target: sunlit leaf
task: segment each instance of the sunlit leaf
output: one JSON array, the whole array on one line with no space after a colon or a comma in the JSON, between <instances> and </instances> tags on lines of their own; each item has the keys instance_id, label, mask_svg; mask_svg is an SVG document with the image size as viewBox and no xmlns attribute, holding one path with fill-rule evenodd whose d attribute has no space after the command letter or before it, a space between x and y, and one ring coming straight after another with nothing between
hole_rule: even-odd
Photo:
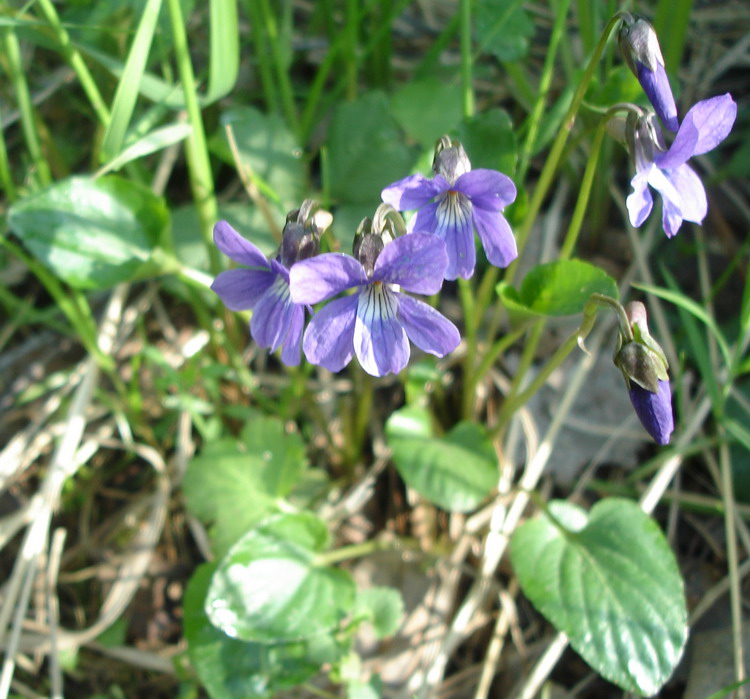
<instances>
[{"instance_id":1,"label":"sunlit leaf","mask_svg":"<svg viewBox=\"0 0 750 699\"><path fill-rule=\"evenodd\" d=\"M491 443L480 426L467 422L459 423L442 438L431 437L426 433L426 426L420 417L420 408L410 407L393 414L386 424L386 433L393 455L394 464L406 483L432 502L448 511L465 512L473 510L486 498L497 483L497 460Z\"/></svg>"},{"instance_id":2,"label":"sunlit leaf","mask_svg":"<svg viewBox=\"0 0 750 699\"><path fill-rule=\"evenodd\" d=\"M632 501L610 497L596 504L590 513L566 501L553 501L548 505L555 522L544 514L532 519L516 530L511 541L511 560L525 595L556 628L567 635L573 648L601 675L624 689L646 695L655 694L670 677L682 655L687 637L687 613L682 579L673 554L659 526Z\"/></svg>"},{"instance_id":3,"label":"sunlit leaf","mask_svg":"<svg viewBox=\"0 0 750 699\"><path fill-rule=\"evenodd\" d=\"M351 609L354 598L354 585L349 574L343 570L319 564L316 555L325 550L330 540L324 523L309 513L275 515L265 520L239 540L221 562L213 576L205 605L206 611L213 624L230 636L245 640L266 643L274 643L304 640L335 629Z\"/></svg>"},{"instance_id":4,"label":"sunlit leaf","mask_svg":"<svg viewBox=\"0 0 750 699\"><path fill-rule=\"evenodd\" d=\"M38 260L61 279L72 286L84 289L98 289L109 288L120 282L132 280L156 271L155 266L149 264L153 249L158 246L169 223L169 214L163 200L147 188L116 176L108 176L103 178L75 177L60 181L15 203L9 211L8 222L11 229Z\"/></svg>"},{"instance_id":5,"label":"sunlit leaf","mask_svg":"<svg viewBox=\"0 0 750 699\"><path fill-rule=\"evenodd\" d=\"M508 309L527 315L551 317L570 315L582 312L584 306L593 293L600 293L616 299L620 296L615 280L598 267L580 260L563 260L535 266L526 276L522 282L519 290L503 282L497 285L497 292Z\"/></svg>"}]
</instances>

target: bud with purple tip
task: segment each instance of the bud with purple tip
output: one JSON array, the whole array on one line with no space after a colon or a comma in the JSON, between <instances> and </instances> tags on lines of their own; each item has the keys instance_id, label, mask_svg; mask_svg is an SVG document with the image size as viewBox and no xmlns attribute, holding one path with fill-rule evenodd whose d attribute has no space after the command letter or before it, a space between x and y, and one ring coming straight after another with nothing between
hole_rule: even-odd
<instances>
[{"instance_id":1,"label":"bud with purple tip","mask_svg":"<svg viewBox=\"0 0 750 699\"><path fill-rule=\"evenodd\" d=\"M659 117L669 131L676 132L679 126L675 101L671 90L657 36L653 27L647 20L625 13L619 36L619 42L625 61L637 78Z\"/></svg>"},{"instance_id":2,"label":"bud with purple tip","mask_svg":"<svg viewBox=\"0 0 750 699\"><path fill-rule=\"evenodd\" d=\"M636 413L643 426L658 444L666 445L674 428L670 386L667 372L668 366L663 350L649 334L645 306L639 302L630 302L625 308L627 325L621 322L619 342L614 361L623 373L632 403Z\"/></svg>"}]
</instances>

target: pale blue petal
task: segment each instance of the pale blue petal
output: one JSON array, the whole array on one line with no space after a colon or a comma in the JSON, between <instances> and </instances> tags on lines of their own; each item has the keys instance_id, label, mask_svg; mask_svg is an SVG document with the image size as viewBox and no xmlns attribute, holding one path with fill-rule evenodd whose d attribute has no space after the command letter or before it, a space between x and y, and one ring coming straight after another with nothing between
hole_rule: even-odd
<instances>
[{"instance_id":1,"label":"pale blue petal","mask_svg":"<svg viewBox=\"0 0 750 699\"><path fill-rule=\"evenodd\" d=\"M234 311L246 310L253 308L261 297L272 285L277 275L269 270L234 269L221 272L212 283L210 288L219 296L226 307Z\"/></svg>"},{"instance_id":2,"label":"pale blue petal","mask_svg":"<svg viewBox=\"0 0 750 699\"><path fill-rule=\"evenodd\" d=\"M515 185L511 179L498 171L480 168L467 172L458 178L453 188L467 196L475 206L496 211L500 211L515 200L517 194Z\"/></svg>"},{"instance_id":3,"label":"pale blue petal","mask_svg":"<svg viewBox=\"0 0 750 699\"><path fill-rule=\"evenodd\" d=\"M681 198L679 209L681 217L686 220L701 224L707 213L707 200L704 187L699 177L688 165L686 164L663 173L674 189L680 192ZM676 228L672 234L677 232Z\"/></svg>"},{"instance_id":4,"label":"pale blue petal","mask_svg":"<svg viewBox=\"0 0 750 699\"><path fill-rule=\"evenodd\" d=\"M445 244L436 236L425 233L412 233L396 239L386 245L377 259L372 280L396 284L411 292L429 295L437 293L441 288L448 262Z\"/></svg>"},{"instance_id":5,"label":"pale blue petal","mask_svg":"<svg viewBox=\"0 0 750 699\"><path fill-rule=\"evenodd\" d=\"M632 226L636 227L640 227L649 215L653 207L653 198L648 187L648 170L636 174L632 179L631 184L633 191L627 198L626 203L630 221Z\"/></svg>"},{"instance_id":6,"label":"pale blue petal","mask_svg":"<svg viewBox=\"0 0 750 699\"><path fill-rule=\"evenodd\" d=\"M437 226L434 233L445 242L448 256L448 266L445 273L445 279L453 280L459 277L467 279L471 277L475 268L476 254L474 244L471 202L462 194L455 192L448 192L439 203L435 215Z\"/></svg>"},{"instance_id":7,"label":"pale blue petal","mask_svg":"<svg viewBox=\"0 0 750 699\"><path fill-rule=\"evenodd\" d=\"M460 341L460 334L455 325L436 310L423 302L403 294L399 296L399 317L410 340L423 351L442 357L451 352L457 347Z\"/></svg>"},{"instance_id":8,"label":"pale blue petal","mask_svg":"<svg viewBox=\"0 0 750 699\"><path fill-rule=\"evenodd\" d=\"M228 222L222 220L216 224L213 231L214 241L221 252L237 262L252 267L270 268L269 262L265 255L254 245L237 233Z\"/></svg>"},{"instance_id":9,"label":"pale blue petal","mask_svg":"<svg viewBox=\"0 0 750 699\"><path fill-rule=\"evenodd\" d=\"M344 368L350 361L353 355L353 339L358 299L359 294L354 294L330 302L313 316L304 334L303 341L303 349L308 361L315 365L319 365L333 372L337 372Z\"/></svg>"},{"instance_id":10,"label":"pale blue petal","mask_svg":"<svg viewBox=\"0 0 750 699\"><path fill-rule=\"evenodd\" d=\"M420 174L414 174L395 182L384 189L381 194L382 201L391 205L399 211L405 211L420 208L426 204L438 194L445 191L449 188L448 182L441 176L429 179Z\"/></svg>"},{"instance_id":11,"label":"pale blue petal","mask_svg":"<svg viewBox=\"0 0 750 699\"><path fill-rule=\"evenodd\" d=\"M376 283L363 288L360 293L353 338L354 350L363 369L369 374L380 377L390 373L399 373L408 363L410 352L407 336L398 318L398 295L380 283Z\"/></svg>"},{"instance_id":12,"label":"pale blue petal","mask_svg":"<svg viewBox=\"0 0 750 699\"><path fill-rule=\"evenodd\" d=\"M729 93L698 102L688 112L683 121L672 145L667 152L656 157L656 162L659 167L669 169L674 168L683 163L690 157L711 151L728 136L736 120L737 106Z\"/></svg>"},{"instance_id":13,"label":"pale blue petal","mask_svg":"<svg viewBox=\"0 0 750 699\"><path fill-rule=\"evenodd\" d=\"M508 266L518 256L516 241L508 223L501 212L489 211L475 207L473 211L473 222L483 246L488 260L492 265L503 268Z\"/></svg>"},{"instance_id":14,"label":"pale blue petal","mask_svg":"<svg viewBox=\"0 0 750 699\"><path fill-rule=\"evenodd\" d=\"M361 263L351 256L341 253L326 253L294 263L290 271L290 284L292 297L295 303L312 304L330 298L343 290L367 283L367 278Z\"/></svg>"}]
</instances>

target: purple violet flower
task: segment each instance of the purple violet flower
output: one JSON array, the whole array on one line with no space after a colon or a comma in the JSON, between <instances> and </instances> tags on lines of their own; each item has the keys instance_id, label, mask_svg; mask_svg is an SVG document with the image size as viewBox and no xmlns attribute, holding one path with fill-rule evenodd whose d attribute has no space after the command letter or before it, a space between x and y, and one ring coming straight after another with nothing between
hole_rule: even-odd
<instances>
[{"instance_id":1,"label":"purple violet flower","mask_svg":"<svg viewBox=\"0 0 750 699\"><path fill-rule=\"evenodd\" d=\"M633 382L630 384L629 394L632 405L642 425L655 441L660 445L665 445L669 443L670 436L674 429L673 415L671 399L670 381L658 380L658 391L654 393Z\"/></svg>"},{"instance_id":2,"label":"purple violet flower","mask_svg":"<svg viewBox=\"0 0 750 699\"><path fill-rule=\"evenodd\" d=\"M382 200L400 210L419 209L408 225L409 232L416 231L434 234L445 243L448 255L448 263L444 279L468 278L472 276L476 260L473 232L476 229L488 259L494 266L505 267L517 257L516 241L501 210L516 199L516 189L511 179L500 172L488 169L471 170L471 164L461 144L445 136L438 143L433 164L434 178L430 179L420 174L411 175L386 187L381 194Z\"/></svg>"},{"instance_id":3,"label":"purple violet flower","mask_svg":"<svg viewBox=\"0 0 750 699\"><path fill-rule=\"evenodd\" d=\"M636 76L658 116L669 131L676 132L679 126L675 101L671 90L657 36L653 26L644 18L634 18L628 14L620 33L620 45L627 64Z\"/></svg>"},{"instance_id":4,"label":"purple violet flower","mask_svg":"<svg viewBox=\"0 0 750 699\"><path fill-rule=\"evenodd\" d=\"M250 325L251 335L260 347L268 347L272 352L282 347L281 361L290 367L300 364L300 351L304 319L304 304L294 302L290 296L288 267L275 259L269 259L254 245L245 239L225 221L219 221L214 228L214 241L220 251L235 261L248 267L222 271L210 287L220 297L227 308L234 311L253 309Z\"/></svg>"},{"instance_id":5,"label":"purple violet flower","mask_svg":"<svg viewBox=\"0 0 750 699\"><path fill-rule=\"evenodd\" d=\"M296 263L290 273L292 300L298 304L312 304L329 299L346 289L356 289L356 293L333 300L313 316L304 335L303 348L309 362L336 372L344 368L355 353L365 372L377 377L400 372L406 365L410 356L409 339L426 352L442 357L455 349L460 340L459 332L451 322L430 306L401 292L401 288L414 293L429 295L437 293L441 287L448 260L444 244L432 235L414 233L388 242L377 257L370 273L360 260L342 253L327 253Z\"/></svg>"},{"instance_id":6,"label":"purple violet flower","mask_svg":"<svg viewBox=\"0 0 750 699\"><path fill-rule=\"evenodd\" d=\"M651 115L637 118L637 125L630 131L628 143L636 166L636 174L631 181L633 192L627 197L627 206L631 223L635 228L641 226L652 210L653 200L649 185L659 192L663 201L662 224L667 237L673 237L678 231L684 219L701 224L707 212L707 202L705 190L699 177L687 163L688 158L713 150L730 132L736 117L737 107L729 93L699 102L688 111L671 146L667 149L660 129Z\"/></svg>"}]
</instances>

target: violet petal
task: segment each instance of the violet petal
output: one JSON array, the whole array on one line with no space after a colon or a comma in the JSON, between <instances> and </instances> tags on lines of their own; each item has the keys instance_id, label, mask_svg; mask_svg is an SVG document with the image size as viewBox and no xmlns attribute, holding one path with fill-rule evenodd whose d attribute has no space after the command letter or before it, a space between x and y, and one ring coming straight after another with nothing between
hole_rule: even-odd
<instances>
[{"instance_id":1,"label":"violet petal","mask_svg":"<svg viewBox=\"0 0 750 699\"><path fill-rule=\"evenodd\" d=\"M399 298L399 317L410 340L417 346L424 351L437 356L442 357L451 352L457 347L460 341L460 334L455 325L441 314L426 303L402 294Z\"/></svg>"},{"instance_id":2,"label":"violet petal","mask_svg":"<svg viewBox=\"0 0 750 699\"><path fill-rule=\"evenodd\" d=\"M414 174L400 180L386 187L381 193L382 201L391 205L399 211L405 211L422 207L437 195L449 188L449 183L440 175L430 179L421 174Z\"/></svg>"},{"instance_id":3,"label":"violet petal","mask_svg":"<svg viewBox=\"0 0 750 699\"><path fill-rule=\"evenodd\" d=\"M289 328L282 348L281 359L284 364L288 366L299 366L301 358L301 344L304 325L305 311L303 306L299 305L295 305L294 311L291 315Z\"/></svg>"},{"instance_id":4,"label":"violet petal","mask_svg":"<svg viewBox=\"0 0 750 699\"><path fill-rule=\"evenodd\" d=\"M666 71L663 65L657 61L656 71L652 71L642 63L638 62L636 64L638 78L656 113L662 121L667 129L673 132L678 130L679 125L676 106Z\"/></svg>"},{"instance_id":5,"label":"violet petal","mask_svg":"<svg viewBox=\"0 0 750 699\"><path fill-rule=\"evenodd\" d=\"M398 318L397 312L400 295L379 284L373 284L364 288L359 296L353 340L354 349L362 368L369 374L380 377L390 373L399 373L408 363L410 352L407 335Z\"/></svg>"},{"instance_id":6,"label":"violet petal","mask_svg":"<svg viewBox=\"0 0 750 699\"><path fill-rule=\"evenodd\" d=\"M448 259L445 244L436 236L425 233L411 233L411 234L397 238L385 246L376 262L373 275L373 280L396 284L411 292L429 295L437 293L441 288L448 263Z\"/></svg>"},{"instance_id":7,"label":"violet petal","mask_svg":"<svg viewBox=\"0 0 750 699\"><path fill-rule=\"evenodd\" d=\"M659 392L653 393L632 382L629 393L632 404L639 419L646 430L658 444L665 445L669 443L669 439L674 427L670 385L668 381L659 380Z\"/></svg>"},{"instance_id":8,"label":"violet petal","mask_svg":"<svg viewBox=\"0 0 750 699\"><path fill-rule=\"evenodd\" d=\"M448 192L439 203L435 215L437 226L435 232L445 243L448 256L448 266L445 273L445 279L451 280L461 277L467 279L471 277L475 268L476 256L474 243L471 202L461 193Z\"/></svg>"},{"instance_id":9,"label":"violet petal","mask_svg":"<svg viewBox=\"0 0 750 699\"><path fill-rule=\"evenodd\" d=\"M358 299L359 295L356 294L333 300L313 316L303 336L303 350L309 362L323 367L333 372L337 372L344 368L350 361L354 353L353 338Z\"/></svg>"},{"instance_id":10,"label":"violet petal","mask_svg":"<svg viewBox=\"0 0 750 699\"><path fill-rule=\"evenodd\" d=\"M234 269L219 273L210 288L219 296L226 307L233 311L247 310L253 308L262 296L274 282L276 275L269 270Z\"/></svg>"},{"instance_id":11,"label":"violet petal","mask_svg":"<svg viewBox=\"0 0 750 699\"><path fill-rule=\"evenodd\" d=\"M481 241L488 260L492 265L503 268L508 266L518 256L516 240L507 221L500 212L488 211L474 207L473 216L474 225Z\"/></svg>"},{"instance_id":12,"label":"violet petal","mask_svg":"<svg viewBox=\"0 0 750 699\"><path fill-rule=\"evenodd\" d=\"M648 186L648 171L637 173L632 179L631 184L633 191L627 198L626 203L629 215L630 222L633 227L640 227L649 215L653 207L653 198Z\"/></svg>"},{"instance_id":13,"label":"violet petal","mask_svg":"<svg viewBox=\"0 0 750 699\"><path fill-rule=\"evenodd\" d=\"M214 242L221 252L237 262L252 267L270 268L269 262L265 255L254 245L241 236L228 222L222 220L215 225L213 232Z\"/></svg>"},{"instance_id":14,"label":"violet petal","mask_svg":"<svg viewBox=\"0 0 750 699\"><path fill-rule=\"evenodd\" d=\"M498 211L514 201L517 193L515 185L511 179L498 171L480 168L467 172L459 177L453 188L469 197L474 203L488 209Z\"/></svg>"},{"instance_id":15,"label":"violet petal","mask_svg":"<svg viewBox=\"0 0 750 699\"><path fill-rule=\"evenodd\" d=\"M251 333L258 346L267 347L274 352L284 341L292 322L292 318L297 308L290 297L289 288L283 278L277 276L275 282L256 304L251 320L250 327Z\"/></svg>"},{"instance_id":16,"label":"violet petal","mask_svg":"<svg viewBox=\"0 0 750 699\"><path fill-rule=\"evenodd\" d=\"M361 263L351 256L341 253L326 253L294 263L290 271L290 285L292 297L295 303L312 304L329 298L346 289L367 283L367 278Z\"/></svg>"}]
</instances>

